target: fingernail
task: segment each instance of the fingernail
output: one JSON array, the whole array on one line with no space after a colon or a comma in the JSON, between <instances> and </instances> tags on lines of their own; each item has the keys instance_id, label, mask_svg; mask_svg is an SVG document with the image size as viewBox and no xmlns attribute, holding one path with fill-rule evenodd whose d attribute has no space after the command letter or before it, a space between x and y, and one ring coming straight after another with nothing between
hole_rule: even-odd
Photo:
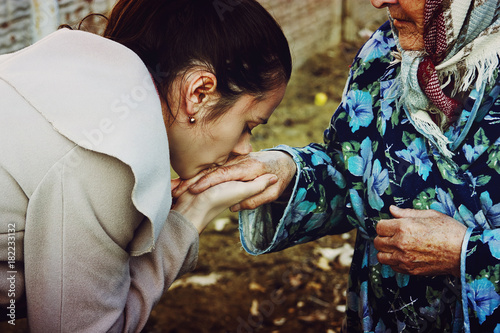
<instances>
[{"instance_id":1,"label":"fingernail","mask_svg":"<svg viewBox=\"0 0 500 333\"><path fill-rule=\"evenodd\" d=\"M241 206L238 204L235 205L230 208L231 212L239 212L241 210Z\"/></svg>"}]
</instances>

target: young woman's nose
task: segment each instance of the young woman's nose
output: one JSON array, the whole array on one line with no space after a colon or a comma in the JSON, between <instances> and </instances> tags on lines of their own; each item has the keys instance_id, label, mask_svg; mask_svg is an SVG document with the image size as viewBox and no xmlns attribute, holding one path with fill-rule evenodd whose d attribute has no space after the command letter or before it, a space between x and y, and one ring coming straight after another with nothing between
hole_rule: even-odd
<instances>
[{"instance_id":1,"label":"young woman's nose","mask_svg":"<svg viewBox=\"0 0 500 333\"><path fill-rule=\"evenodd\" d=\"M244 155L248 154L253 151L250 141L251 135L247 134L243 134L240 138L238 142L234 148L233 147L232 153L236 155Z\"/></svg>"},{"instance_id":2,"label":"young woman's nose","mask_svg":"<svg viewBox=\"0 0 500 333\"><path fill-rule=\"evenodd\" d=\"M391 4L396 4L400 1L396 0L371 0L371 4L375 7L378 8L382 8L387 6Z\"/></svg>"}]
</instances>

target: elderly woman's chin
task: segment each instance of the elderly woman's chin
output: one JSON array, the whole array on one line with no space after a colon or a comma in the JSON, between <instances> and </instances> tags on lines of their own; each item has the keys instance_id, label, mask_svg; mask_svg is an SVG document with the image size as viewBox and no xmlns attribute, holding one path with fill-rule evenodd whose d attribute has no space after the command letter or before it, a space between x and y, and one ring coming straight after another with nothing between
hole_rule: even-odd
<instances>
[{"instance_id":1,"label":"elderly woman's chin","mask_svg":"<svg viewBox=\"0 0 500 333\"><path fill-rule=\"evenodd\" d=\"M399 41L402 49L408 51L418 51L423 50L425 49L423 36L418 34L417 35L411 34L405 34L400 32L399 37Z\"/></svg>"}]
</instances>

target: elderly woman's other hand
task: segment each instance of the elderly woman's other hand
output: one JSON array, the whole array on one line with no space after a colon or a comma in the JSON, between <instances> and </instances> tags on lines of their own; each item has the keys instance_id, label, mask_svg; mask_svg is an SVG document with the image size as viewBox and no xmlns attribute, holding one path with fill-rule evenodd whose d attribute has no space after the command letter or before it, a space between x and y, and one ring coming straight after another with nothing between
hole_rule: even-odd
<instances>
[{"instance_id":1,"label":"elderly woman's other hand","mask_svg":"<svg viewBox=\"0 0 500 333\"><path fill-rule=\"evenodd\" d=\"M380 252L376 255L380 263L389 265L397 272L414 275L425 275L430 276L448 274L460 276L460 260L462 244L467 228L456 220L435 210L402 209L391 205L390 210L394 218L379 221L376 230L378 235L374 240L375 248Z\"/></svg>"},{"instance_id":2,"label":"elderly woman's other hand","mask_svg":"<svg viewBox=\"0 0 500 333\"><path fill-rule=\"evenodd\" d=\"M247 181L252 180L264 174L275 174L278 178L276 184L270 186L264 191L255 196L251 197L232 207L232 211L238 211L244 209L254 209L264 204L277 200L285 191L294 177L296 172L296 166L290 155L281 151L263 151L235 157L223 166L213 169L206 170L190 180L184 180L178 185L173 193L174 198L178 197L188 190L194 194L198 194L216 185L230 181Z\"/></svg>"}]
</instances>

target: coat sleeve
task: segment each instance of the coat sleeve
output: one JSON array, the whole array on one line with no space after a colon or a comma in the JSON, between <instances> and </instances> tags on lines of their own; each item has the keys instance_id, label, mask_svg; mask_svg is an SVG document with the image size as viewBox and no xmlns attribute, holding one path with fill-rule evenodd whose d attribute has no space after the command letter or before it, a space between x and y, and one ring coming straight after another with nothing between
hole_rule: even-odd
<instances>
[{"instance_id":1,"label":"coat sleeve","mask_svg":"<svg viewBox=\"0 0 500 333\"><path fill-rule=\"evenodd\" d=\"M466 328L471 332L496 332L500 330L500 287L499 283L500 271L500 229L491 229L485 230L481 228L469 228L463 244L461 269L462 285L462 303L465 320L464 320Z\"/></svg>"},{"instance_id":2,"label":"coat sleeve","mask_svg":"<svg viewBox=\"0 0 500 333\"><path fill-rule=\"evenodd\" d=\"M140 332L146 323L152 308L164 292L177 277L195 267L198 253L198 234L194 226L179 214L171 211L152 252L136 257L130 256L126 248L134 237L134 232L141 223L150 223L135 208L131 199L133 176L128 166L113 158L82 149L77 147L49 171L30 199L25 232L25 277L29 324L31 332Z\"/></svg>"},{"instance_id":3,"label":"coat sleeve","mask_svg":"<svg viewBox=\"0 0 500 333\"><path fill-rule=\"evenodd\" d=\"M343 166L339 152L329 149L326 145L312 144L303 148L293 148L283 145L273 148L289 153L293 158L297 166L297 172L294 187L290 201L284 204L284 208L279 209L279 204L268 204L257 209L240 213L240 233L243 246L247 252L255 255L282 250L291 246L311 241L329 234L340 234L353 228L346 218L345 211L348 192L342 170Z\"/></svg>"}]
</instances>

